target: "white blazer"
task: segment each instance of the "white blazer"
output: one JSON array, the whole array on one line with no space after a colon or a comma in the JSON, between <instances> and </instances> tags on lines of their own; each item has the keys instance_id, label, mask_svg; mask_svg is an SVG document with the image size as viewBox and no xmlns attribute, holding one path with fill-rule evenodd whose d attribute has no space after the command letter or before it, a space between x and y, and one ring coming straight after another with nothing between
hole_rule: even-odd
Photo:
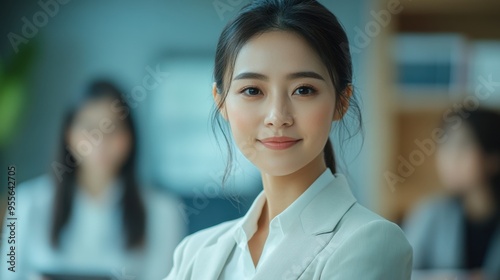
<instances>
[{"instance_id":1,"label":"white blazer","mask_svg":"<svg viewBox=\"0 0 500 280\"><path fill-rule=\"evenodd\" d=\"M410 279L412 268L412 249L400 228L395 224L386 220L357 203L350 190L345 177L341 174L337 173L331 183L315 196L298 217L293 229L271 254L267 262L259 264L260 268L253 279L273 280L284 279L338 279L342 280L373 279L389 280ZM236 243L233 235L238 219L202 230L184 238L174 252L174 267L165 280L205 279L210 280L218 278L228 258Z\"/></svg>"}]
</instances>

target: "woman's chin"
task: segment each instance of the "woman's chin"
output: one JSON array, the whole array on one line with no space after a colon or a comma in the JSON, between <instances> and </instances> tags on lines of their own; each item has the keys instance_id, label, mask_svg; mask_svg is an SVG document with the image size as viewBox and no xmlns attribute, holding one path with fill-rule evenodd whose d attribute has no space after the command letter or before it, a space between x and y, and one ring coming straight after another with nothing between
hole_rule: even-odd
<instances>
[{"instance_id":1,"label":"woman's chin","mask_svg":"<svg viewBox=\"0 0 500 280\"><path fill-rule=\"evenodd\" d=\"M260 165L257 165L257 168L264 174L266 174L272 176L286 176L294 173L301 169L304 166L292 165L291 166L290 162L278 162L271 164L268 163Z\"/></svg>"}]
</instances>

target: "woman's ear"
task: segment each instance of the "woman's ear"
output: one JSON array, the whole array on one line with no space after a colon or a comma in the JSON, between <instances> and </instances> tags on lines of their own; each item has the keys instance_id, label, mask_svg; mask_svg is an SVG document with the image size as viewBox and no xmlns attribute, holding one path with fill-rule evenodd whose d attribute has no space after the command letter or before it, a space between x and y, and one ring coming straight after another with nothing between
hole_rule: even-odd
<instances>
[{"instance_id":1,"label":"woman's ear","mask_svg":"<svg viewBox=\"0 0 500 280\"><path fill-rule=\"evenodd\" d=\"M216 82L214 82L212 88L212 92L214 100L215 103L217 108L219 108L220 113L227 122L227 114L225 108L226 107L222 104L221 106L222 99L220 98L222 98L221 94L218 93L217 85Z\"/></svg>"},{"instance_id":2,"label":"woman's ear","mask_svg":"<svg viewBox=\"0 0 500 280\"><path fill-rule=\"evenodd\" d=\"M339 104L336 104L336 107L335 112L333 117L333 121L336 121L342 119L345 114L347 113L349 106L349 101L353 94L353 88L352 84L348 84L345 90L344 91L344 95L343 97L338 99Z\"/></svg>"}]
</instances>

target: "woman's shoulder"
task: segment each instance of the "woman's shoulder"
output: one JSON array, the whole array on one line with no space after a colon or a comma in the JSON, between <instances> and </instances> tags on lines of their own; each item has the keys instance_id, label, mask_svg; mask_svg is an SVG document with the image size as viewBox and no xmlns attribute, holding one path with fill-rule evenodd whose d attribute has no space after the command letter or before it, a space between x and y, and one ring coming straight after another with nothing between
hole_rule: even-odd
<instances>
[{"instance_id":1,"label":"woman's shoulder","mask_svg":"<svg viewBox=\"0 0 500 280\"><path fill-rule=\"evenodd\" d=\"M351 229L353 231L357 230L357 229L368 225L380 227L386 227L400 229L398 225L390 221L369 209L356 202L349 210L341 221L344 227Z\"/></svg>"},{"instance_id":2,"label":"woman's shoulder","mask_svg":"<svg viewBox=\"0 0 500 280\"><path fill-rule=\"evenodd\" d=\"M46 174L24 181L15 187L15 209L19 224L19 231L22 232L32 231L34 227L41 225L50 217L55 193L55 183L53 178L48 174Z\"/></svg>"},{"instance_id":3,"label":"woman's shoulder","mask_svg":"<svg viewBox=\"0 0 500 280\"><path fill-rule=\"evenodd\" d=\"M417 224L421 227L426 223L440 222L448 219L460 213L460 205L457 199L453 197L442 195L432 195L427 197L416 203L416 204L410 211L405 220L405 227L409 224Z\"/></svg>"},{"instance_id":4,"label":"woman's shoulder","mask_svg":"<svg viewBox=\"0 0 500 280\"><path fill-rule=\"evenodd\" d=\"M16 186L16 195L20 200L27 199L33 196L38 201L44 201L51 198L53 195L55 187L55 182L53 177L48 174L44 174L25 181Z\"/></svg>"},{"instance_id":5,"label":"woman's shoulder","mask_svg":"<svg viewBox=\"0 0 500 280\"><path fill-rule=\"evenodd\" d=\"M406 261L411 261L412 248L403 231L398 224L383 217L356 202L341 221L341 227L344 231L341 236L345 236L343 243L361 247L365 244L365 250L371 249L374 252L383 252L386 254L391 254L402 257Z\"/></svg>"},{"instance_id":6,"label":"woman's shoulder","mask_svg":"<svg viewBox=\"0 0 500 280\"><path fill-rule=\"evenodd\" d=\"M417 203L414 209L415 212L422 211L426 210L431 212L438 211L446 211L450 210L455 209L459 206L459 202L455 197L442 194L435 194L424 198Z\"/></svg>"},{"instance_id":7,"label":"woman's shoulder","mask_svg":"<svg viewBox=\"0 0 500 280\"><path fill-rule=\"evenodd\" d=\"M328 279L344 278L349 279L410 279L411 269L412 271L413 250L401 229L398 225L384 218L372 211L356 202L345 214L337 226L335 235L330 242L329 246L324 250L328 257L325 257L326 262L321 275Z\"/></svg>"},{"instance_id":8,"label":"woman's shoulder","mask_svg":"<svg viewBox=\"0 0 500 280\"><path fill-rule=\"evenodd\" d=\"M222 235L226 233L236 225L236 224L241 218L236 219L228 221L206 228L191 234L186 237L185 238L186 247L191 248L198 249L204 247L209 246L215 243Z\"/></svg>"},{"instance_id":9,"label":"woman's shoulder","mask_svg":"<svg viewBox=\"0 0 500 280\"><path fill-rule=\"evenodd\" d=\"M24 181L17 186L20 188L24 188L28 189L29 188L33 189L46 188L50 188L54 186L55 182L54 183L54 178L49 174L44 174L33 177L30 179Z\"/></svg>"},{"instance_id":10,"label":"woman's shoulder","mask_svg":"<svg viewBox=\"0 0 500 280\"><path fill-rule=\"evenodd\" d=\"M325 251L329 256L326 260L325 268L322 274L328 279L333 279L342 276L354 279L370 278L371 279L408 279L411 272L413 255L413 250L400 227L396 224L384 218L372 211L357 203L355 203L346 213L337 226L336 233Z\"/></svg>"},{"instance_id":11,"label":"woman's shoulder","mask_svg":"<svg viewBox=\"0 0 500 280\"><path fill-rule=\"evenodd\" d=\"M337 226L336 232L337 231L335 243L338 244L353 242L360 244L366 241L373 242L382 246L386 240L392 240L392 242L398 242L400 249L406 251L411 250L409 243L400 227L395 223L386 219L378 214L363 206L356 202L345 214ZM375 248L378 246L373 246L370 248Z\"/></svg>"},{"instance_id":12,"label":"woman's shoulder","mask_svg":"<svg viewBox=\"0 0 500 280\"><path fill-rule=\"evenodd\" d=\"M189 267L192 265L198 254L202 249L215 244L222 235L229 232L241 218L229 221L228 221L196 232L185 237L175 249L173 259L173 267L169 274L165 280L186 278L182 274L187 272Z\"/></svg>"},{"instance_id":13,"label":"woman's shoulder","mask_svg":"<svg viewBox=\"0 0 500 280\"><path fill-rule=\"evenodd\" d=\"M174 253L174 266L181 264L186 265L195 258L197 252L201 249L209 246L215 244L222 235L226 233L235 226L235 225L241 218L233 220L224 222L220 224L198 231L187 236L180 242L176 249Z\"/></svg>"}]
</instances>

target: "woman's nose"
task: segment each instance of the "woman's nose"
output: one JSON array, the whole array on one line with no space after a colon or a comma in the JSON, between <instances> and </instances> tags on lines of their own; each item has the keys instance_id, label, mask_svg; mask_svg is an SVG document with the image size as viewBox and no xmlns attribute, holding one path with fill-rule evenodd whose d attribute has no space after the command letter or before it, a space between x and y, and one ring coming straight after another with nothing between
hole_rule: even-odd
<instances>
[{"instance_id":1,"label":"woman's nose","mask_svg":"<svg viewBox=\"0 0 500 280\"><path fill-rule=\"evenodd\" d=\"M290 107L289 100L286 99L286 97L272 97L274 98L269 98L269 102L266 116L265 121L266 126L280 127L285 126L291 126L293 123L293 118L290 112Z\"/></svg>"}]
</instances>

